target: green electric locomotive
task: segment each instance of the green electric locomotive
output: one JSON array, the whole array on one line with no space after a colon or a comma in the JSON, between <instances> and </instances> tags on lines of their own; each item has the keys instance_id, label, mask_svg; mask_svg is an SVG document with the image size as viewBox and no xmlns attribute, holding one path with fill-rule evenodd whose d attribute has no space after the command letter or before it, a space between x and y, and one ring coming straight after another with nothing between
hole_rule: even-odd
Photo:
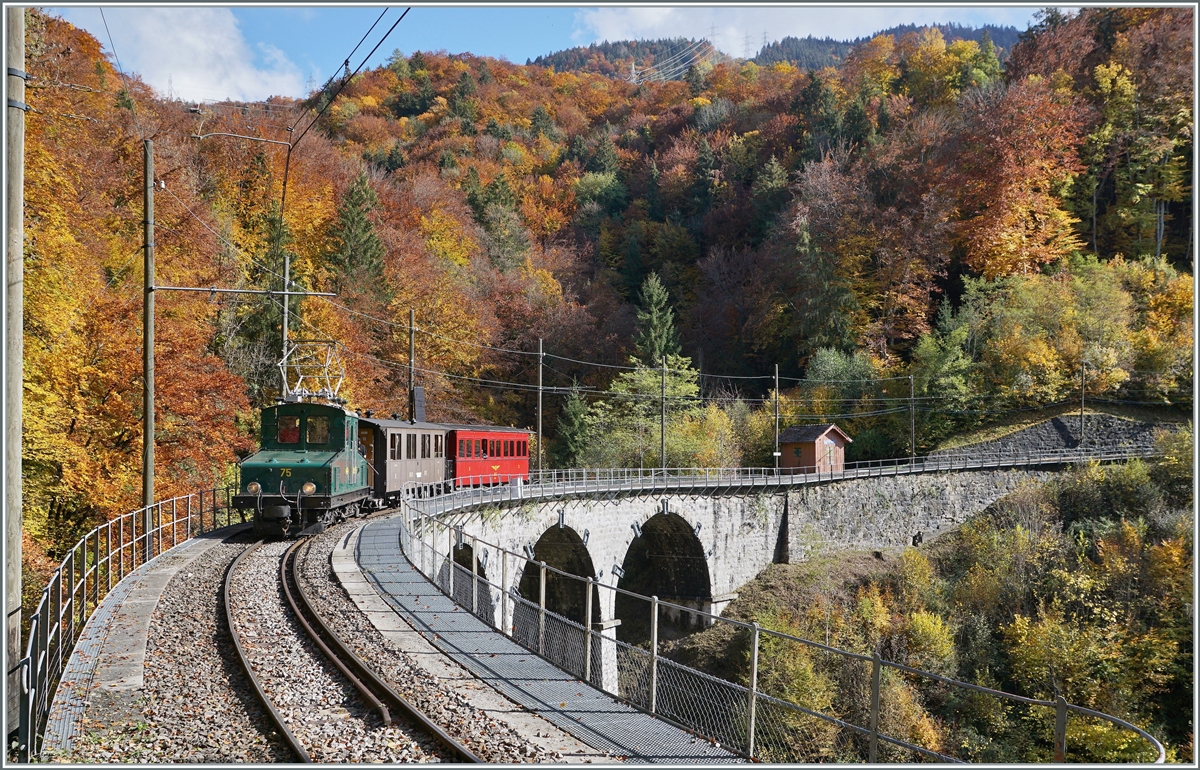
<instances>
[{"instance_id":1,"label":"green electric locomotive","mask_svg":"<svg viewBox=\"0 0 1200 770\"><path fill-rule=\"evenodd\" d=\"M368 463L359 438L359 416L338 406L306 402L292 402L265 408L261 414L261 449L241 462L239 493L233 497L233 506L254 512L255 531L263 537L283 537L315 525L321 525L355 514L370 495Z\"/></svg>"}]
</instances>

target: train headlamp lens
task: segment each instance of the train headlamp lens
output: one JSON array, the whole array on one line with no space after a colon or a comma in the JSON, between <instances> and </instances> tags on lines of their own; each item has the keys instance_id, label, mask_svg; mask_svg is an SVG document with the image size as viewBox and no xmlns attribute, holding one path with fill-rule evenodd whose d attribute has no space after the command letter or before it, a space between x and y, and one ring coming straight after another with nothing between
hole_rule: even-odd
<instances>
[{"instance_id":1,"label":"train headlamp lens","mask_svg":"<svg viewBox=\"0 0 1200 770\"><path fill-rule=\"evenodd\" d=\"M251 494L259 494L261 491L261 486L258 482L252 481L247 486L247 491Z\"/></svg>"},{"instance_id":2,"label":"train headlamp lens","mask_svg":"<svg viewBox=\"0 0 1200 770\"><path fill-rule=\"evenodd\" d=\"M316 485L311 482L307 482L301 486L301 492L305 495L312 495L316 490Z\"/></svg>"}]
</instances>

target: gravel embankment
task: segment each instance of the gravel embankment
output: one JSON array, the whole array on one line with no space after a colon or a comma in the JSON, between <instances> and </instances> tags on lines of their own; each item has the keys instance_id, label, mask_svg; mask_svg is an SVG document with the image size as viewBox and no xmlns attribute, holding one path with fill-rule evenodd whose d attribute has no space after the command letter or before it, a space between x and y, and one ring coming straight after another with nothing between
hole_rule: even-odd
<instances>
[{"instance_id":1,"label":"gravel embankment","mask_svg":"<svg viewBox=\"0 0 1200 770\"><path fill-rule=\"evenodd\" d=\"M302 554L305 587L315 607L327 624L404 698L487 763L524 763L561 761L562 757L528 741L506 724L500 722L456 695L446 692L420 670L408 656L380 634L357 608L336 579L328 558L336 542L356 524L350 523L332 528L314 539Z\"/></svg>"},{"instance_id":2,"label":"gravel embankment","mask_svg":"<svg viewBox=\"0 0 1200 770\"><path fill-rule=\"evenodd\" d=\"M291 753L271 728L266 714L245 679L224 620L221 594L226 567L248 546L246 540L218 544L183 569L167 584L150 623L144 671L143 713L141 720L110 722L105 714L90 711L72 753L54 760L77 763L94 762L145 763L168 762L213 763L259 763L292 761Z\"/></svg>"},{"instance_id":3,"label":"gravel embankment","mask_svg":"<svg viewBox=\"0 0 1200 770\"><path fill-rule=\"evenodd\" d=\"M1085 449L1119 448L1151 449L1156 445L1155 432L1161 428L1172 429L1172 425L1156 425L1124 419L1105 414L1089 414L1085 415L1084 424L1085 432L1081 435L1079 415L1067 415L1053 418L994 440L935 452L934 456L976 456L982 453L1019 456L1032 453L1061 451L1079 448L1082 435Z\"/></svg>"},{"instance_id":4,"label":"gravel embankment","mask_svg":"<svg viewBox=\"0 0 1200 770\"><path fill-rule=\"evenodd\" d=\"M442 750L417 726L400 721L385 727L377 713L368 709L354 689L305 635L286 605L279 582L280 559L292 542L267 543L244 561L233 580L233 614L242 642L261 685L315 763L363 762L443 762Z\"/></svg>"}]
</instances>

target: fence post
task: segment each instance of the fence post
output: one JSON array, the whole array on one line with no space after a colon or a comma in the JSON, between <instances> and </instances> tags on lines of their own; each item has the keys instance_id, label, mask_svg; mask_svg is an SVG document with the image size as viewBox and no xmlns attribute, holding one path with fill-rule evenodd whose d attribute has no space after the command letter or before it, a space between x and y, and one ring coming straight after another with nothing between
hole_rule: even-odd
<instances>
[{"instance_id":1,"label":"fence post","mask_svg":"<svg viewBox=\"0 0 1200 770\"><path fill-rule=\"evenodd\" d=\"M178 543L177 538L177 498L173 498L172 501L172 548L176 547Z\"/></svg>"},{"instance_id":2,"label":"fence post","mask_svg":"<svg viewBox=\"0 0 1200 770\"><path fill-rule=\"evenodd\" d=\"M111 520L106 523L106 533L105 540L107 555L106 559L107 565L106 571L107 579L107 591L111 591L113 586L112 577L113 564L112 559L113 554L112 543L112 522Z\"/></svg>"},{"instance_id":3,"label":"fence post","mask_svg":"<svg viewBox=\"0 0 1200 770\"><path fill-rule=\"evenodd\" d=\"M546 570L546 564L542 560L539 564L539 618L538 651L539 655L544 654L545 618Z\"/></svg>"},{"instance_id":4,"label":"fence post","mask_svg":"<svg viewBox=\"0 0 1200 770\"><path fill-rule=\"evenodd\" d=\"M1056 716L1054 746L1054 762L1059 763L1065 763L1067 751L1066 738L1067 716L1068 718L1067 705L1064 696L1060 695L1056 698Z\"/></svg>"},{"instance_id":5,"label":"fence post","mask_svg":"<svg viewBox=\"0 0 1200 770\"><path fill-rule=\"evenodd\" d=\"M752 626L752 636L750 674L749 712L748 721L748 758L753 759L756 746L755 736L756 718L758 652L760 627L755 621Z\"/></svg>"},{"instance_id":6,"label":"fence post","mask_svg":"<svg viewBox=\"0 0 1200 770\"><path fill-rule=\"evenodd\" d=\"M124 547L125 543L124 534L124 516L118 518L118 532L119 536L118 551L118 583L124 576Z\"/></svg>"},{"instance_id":7,"label":"fence post","mask_svg":"<svg viewBox=\"0 0 1200 770\"><path fill-rule=\"evenodd\" d=\"M508 554L507 550L501 549L501 587L502 591L501 600L501 633L505 634L509 634L509 604L508 581L508 573L507 569L508 561Z\"/></svg>"},{"instance_id":8,"label":"fence post","mask_svg":"<svg viewBox=\"0 0 1200 770\"><path fill-rule=\"evenodd\" d=\"M474 615L478 616L478 604L477 600L478 594L478 560L477 555L478 539L472 536L472 552L471 556L472 568L472 591L471 608Z\"/></svg>"},{"instance_id":9,"label":"fence post","mask_svg":"<svg viewBox=\"0 0 1200 770\"><path fill-rule=\"evenodd\" d=\"M192 496L190 493L187 498L187 512L186 539L190 540L192 536L191 533L192 505Z\"/></svg>"},{"instance_id":10,"label":"fence post","mask_svg":"<svg viewBox=\"0 0 1200 770\"><path fill-rule=\"evenodd\" d=\"M161 554L163 550L163 515L162 504L160 501L156 507L157 516L156 535L157 547L156 553Z\"/></svg>"},{"instance_id":11,"label":"fence post","mask_svg":"<svg viewBox=\"0 0 1200 770\"><path fill-rule=\"evenodd\" d=\"M878 731L880 700L881 660L877 650L872 655L871 703L869 751L869 763L877 763L878 749Z\"/></svg>"},{"instance_id":12,"label":"fence post","mask_svg":"<svg viewBox=\"0 0 1200 770\"><path fill-rule=\"evenodd\" d=\"M651 714L656 713L657 667L658 657L657 653L658 635L658 596L651 596L651 624L650 653L651 657L650 666L649 709Z\"/></svg>"},{"instance_id":13,"label":"fence post","mask_svg":"<svg viewBox=\"0 0 1200 770\"><path fill-rule=\"evenodd\" d=\"M591 679L592 626L593 602L593 579L590 575L587 579L584 617L585 641L585 648L584 681L590 683Z\"/></svg>"},{"instance_id":14,"label":"fence post","mask_svg":"<svg viewBox=\"0 0 1200 770\"><path fill-rule=\"evenodd\" d=\"M452 526L447 526L446 531L447 531L449 547L448 554L448 589L450 598L454 601L455 597L454 564L454 530Z\"/></svg>"},{"instance_id":15,"label":"fence post","mask_svg":"<svg viewBox=\"0 0 1200 770\"><path fill-rule=\"evenodd\" d=\"M100 599L100 567L101 563L100 552L100 529L98 526L94 531L94 571L93 585L94 601L98 606Z\"/></svg>"}]
</instances>

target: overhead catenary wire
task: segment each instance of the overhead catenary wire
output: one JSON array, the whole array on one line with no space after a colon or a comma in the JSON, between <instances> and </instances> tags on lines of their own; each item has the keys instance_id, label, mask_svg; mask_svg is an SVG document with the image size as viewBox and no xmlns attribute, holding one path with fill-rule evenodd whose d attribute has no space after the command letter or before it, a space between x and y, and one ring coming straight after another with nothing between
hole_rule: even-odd
<instances>
[{"instance_id":1,"label":"overhead catenary wire","mask_svg":"<svg viewBox=\"0 0 1200 770\"><path fill-rule=\"evenodd\" d=\"M140 138L145 140L145 136L140 126L137 115L136 105L133 99L133 95L123 71L115 45L105 17L103 8L101 6L99 9L117 67L119 75L124 85L125 91L130 103L132 116Z\"/></svg>"}]
</instances>

